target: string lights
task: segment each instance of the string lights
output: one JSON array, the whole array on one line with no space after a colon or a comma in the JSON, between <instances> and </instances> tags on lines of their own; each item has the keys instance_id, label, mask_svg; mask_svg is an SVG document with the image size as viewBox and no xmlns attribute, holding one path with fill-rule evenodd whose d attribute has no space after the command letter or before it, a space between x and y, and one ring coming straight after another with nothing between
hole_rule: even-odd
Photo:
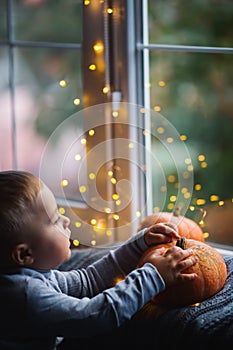
<instances>
[{"instance_id":1,"label":"string lights","mask_svg":"<svg viewBox=\"0 0 233 350\"><path fill-rule=\"evenodd\" d=\"M97 240L95 234L104 234L108 237L112 236L112 230L107 227L106 218L93 217L88 221L92 228L94 236L90 239L90 246L97 246ZM176 205L177 197L172 191L173 189L176 190L180 187L176 174L168 174L166 177L167 184L160 187L160 192L164 193L171 190L171 193L169 196L169 202L167 205L167 209L172 211ZM116 208L120 206L122 202L121 195L115 191L117 183L122 180L114 168L109 168L106 173L106 181L112 185L113 190L112 198ZM92 72L97 72L103 69L100 57L103 55L105 48L102 41L97 41L93 44L92 48L96 58L88 65L88 69ZM202 208L207 202L206 198L202 198L201 193L203 186L201 183L194 183L194 194L189 207L190 212L194 212L198 208ZM195 169L190 158L185 158L184 163L186 170L182 174L184 179L189 178L191 172L196 170ZM109 207L103 206L102 211L103 215L108 215L115 221L120 221L121 217L119 213L115 212ZM208 166L206 156L201 152L197 157L197 167L205 170ZM225 203L217 193L209 195L209 202L216 203L220 206L224 206ZM191 199L192 193L185 186L179 189L185 201ZM107 82L102 88L101 93L106 95L110 93L112 89ZM156 132L161 136L166 135L166 125L157 127ZM89 172L87 176L90 181L97 181L97 174L94 172ZM78 189L81 194L88 192L88 187L80 183ZM98 137L97 131L93 128L86 133L91 137ZM87 146L87 139L84 134L79 143L84 147L84 151ZM83 229L83 223L75 220L74 225L77 230ZM63 79L59 81L59 87L66 88L69 82ZM157 82L158 87L165 89L167 84L163 79ZM73 102L74 106L79 106L81 102L80 97L74 97ZM61 181L61 187L67 187L71 185L66 178ZM162 106L156 103L152 109L156 112L161 112ZM169 144L173 144L177 141L170 136L164 140ZM115 119L119 117L119 110L112 110L112 118ZM184 142L188 142L188 135L182 134L178 138ZM74 155L74 161L82 161L81 152ZM150 131L143 129L143 134L144 138L151 136ZM140 210L135 210L135 217L139 219L142 214ZM199 223L201 227L205 227L204 214ZM106 13L111 16L114 10L113 8L107 8ZM73 245L79 247L80 241L74 238ZM129 142L127 147L134 150L134 142ZM162 208L156 205L153 209L154 212L159 212ZM84 0L84 5L89 6L92 2L88 0ZM64 215L65 209L61 206L58 211ZM147 165L143 164L141 166L142 171L145 171ZM204 231L204 237L207 238L210 234ZM140 113L145 114L145 109L141 108ZM99 1L100 5L105 1ZM233 197L231 201L233 204Z\"/></svg>"}]
</instances>

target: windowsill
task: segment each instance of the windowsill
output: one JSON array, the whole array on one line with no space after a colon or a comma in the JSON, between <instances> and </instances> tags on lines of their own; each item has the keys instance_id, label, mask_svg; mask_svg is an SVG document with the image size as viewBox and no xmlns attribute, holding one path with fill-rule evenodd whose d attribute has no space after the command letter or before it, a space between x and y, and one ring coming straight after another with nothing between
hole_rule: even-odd
<instances>
[{"instance_id":1,"label":"windowsill","mask_svg":"<svg viewBox=\"0 0 233 350\"><path fill-rule=\"evenodd\" d=\"M217 244L218 243L206 242L215 248L221 255L228 256L233 256L233 248L229 246L225 245Z\"/></svg>"}]
</instances>

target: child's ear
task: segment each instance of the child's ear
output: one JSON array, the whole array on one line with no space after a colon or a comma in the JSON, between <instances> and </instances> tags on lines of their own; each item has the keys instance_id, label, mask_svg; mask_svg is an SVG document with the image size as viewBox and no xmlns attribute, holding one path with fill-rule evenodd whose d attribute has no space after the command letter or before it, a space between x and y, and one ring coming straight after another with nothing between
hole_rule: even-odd
<instances>
[{"instance_id":1,"label":"child's ear","mask_svg":"<svg viewBox=\"0 0 233 350\"><path fill-rule=\"evenodd\" d=\"M32 251L28 245L29 244L23 243L19 243L21 244L16 245L13 250L12 253L12 258L16 264L23 266L27 266L31 265L34 261L33 254L32 256Z\"/></svg>"}]
</instances>

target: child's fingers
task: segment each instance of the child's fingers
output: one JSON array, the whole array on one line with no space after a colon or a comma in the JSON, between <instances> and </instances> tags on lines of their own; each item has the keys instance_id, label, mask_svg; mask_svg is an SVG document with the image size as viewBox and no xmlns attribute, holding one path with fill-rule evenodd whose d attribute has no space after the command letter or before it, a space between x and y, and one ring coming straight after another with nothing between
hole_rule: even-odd
<instances>
[{"instance_id":1,"label":"child's fingers","mask_svg":"<svg viewBox=\"0 0 233 350\"><path fill-rule=\"evenodd\" d=\"M153 252L153 255L159 256L163 255L166 249L164 248L166 247L162 247L157 249L156 248Z\"/></svg>"},{"instance_id":2,"label":"child's fingers","mask_svg":"<svg viewBox=\"0 0 233 350\"><path fill-rule=\"evenodd\" d=\"M195 273L190 273L186 274L182 273L181 275L180 273L179 280L181 282L191 281L194 280L196 277L197 279L197 274Z\"/></svg>"},{"instance_id":3,"label":"child's fingers","mask_svg":"<svg viewBox=\"0 0 233 350\"><path fill-rule=\"evenodd\" d=\"M153 226L149 227L149 231L153 233L161 233L165 235L169 235L175 238L180 238L180 236L176 230L175 229L173 225L161 223L157 223L159 224L151 225Z\"/></svg>"},{"instance_id":4,"label":"child's fingers","mask_svg":"<svg viewBox=\"0 0 233 350\"><path fill-rule=\"evenodd\" d=\"M148 245L155 245L165 243L171 243L173 240L172 236L167 234L156 233L148 232L145 238Z\"/></svg>"},{"instance_id":5,"label":"child's fingers","mask_svg":"<svg viewBox=\"0 0 233 350\"><path fill-rule=\"evenodd\" d=\"M179 262L177 266L177 268L181 271L182 271L189 268L190 267L194 265L195 265L198 260L199 259L195 256L191 256L193 257L187 258L186 259Z\"/></svg>"},{"instance_id":6,"label":"child's fingers","mask_svg":"<svg viewBox=\"0 0 233 350\"><path fill-rule=\"evenodd\" d=\"M172 258L177 261L177 271L181 271L180 272L194 265L195 265L198 260L198 257L194 255L193 254L193 250L191 249L184 250L178 247L175 246L171 248L167 250L167 251L164 255L166 256L170 254L174 257Z\"/></svg>"}]
</instances>

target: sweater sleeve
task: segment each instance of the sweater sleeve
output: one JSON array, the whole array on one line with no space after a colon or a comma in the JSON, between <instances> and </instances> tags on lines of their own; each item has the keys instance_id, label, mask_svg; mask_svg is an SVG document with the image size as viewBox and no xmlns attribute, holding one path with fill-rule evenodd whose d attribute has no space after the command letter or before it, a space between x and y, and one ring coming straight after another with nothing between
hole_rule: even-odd
<instances>
[{"instance_id":1,"label":"sweater sleeve","mask_svg":"<svg viewBox=\"0 0 233 350\"><path fill-rule=\"evenodd\" d=\"M119 247L114 250L112 250L107 254L86 268L75 271L64 272L65 280L60 275L59 271L55 272L59 279L60 288L67 294L78 297L83 297L85 296L92 297L106 289L114 286L119 279L124 279L127 274L137 267L138 261L143 252L148 248L144 240L144 230L142 230Z\"/></svg>"},{"instance_id":2,"label":"sweater sleeve","mask_svg":"<svg viewBox=\"0 0 233 350\"><path fill-rule=\"evenodd\" d=\"M52 334L62 336L76 337L91 336L110 331L121 325L128 320L138 311L154 296L160 292L165 288L164 282L155 267L148 263L142 267L135 270L128 274L125 279L118 283L113 287L105 290L92 298L83 297L81 299L65 295L64 293L56 293L50 288L34 280L34 282L29 284L28 294L27 298L28 304L27 308L29 317L29 329L37 329L44 334Z\"/></svg>"}]
</instances>

